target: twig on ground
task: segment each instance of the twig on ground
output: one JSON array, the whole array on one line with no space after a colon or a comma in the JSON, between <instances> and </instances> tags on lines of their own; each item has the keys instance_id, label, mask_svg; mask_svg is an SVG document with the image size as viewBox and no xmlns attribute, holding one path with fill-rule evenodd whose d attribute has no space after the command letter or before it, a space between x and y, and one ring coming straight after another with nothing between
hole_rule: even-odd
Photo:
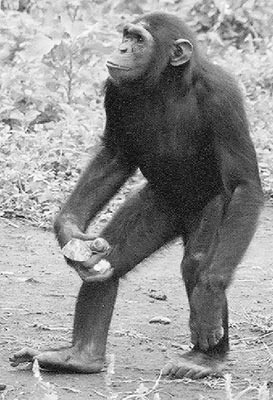
<instances>
[{"instance_id":1,"label":"twig on ground","mask_svg":"<svg viewBox=\"0 0 273 400\"><path fill-rule=\"evenodd\" d=\"M18 225L12 222L6 218L2 217L0 217L0 219L7 223L9 225L13 227L18 229L20 227Z\"/></svg>"}]
</instances>

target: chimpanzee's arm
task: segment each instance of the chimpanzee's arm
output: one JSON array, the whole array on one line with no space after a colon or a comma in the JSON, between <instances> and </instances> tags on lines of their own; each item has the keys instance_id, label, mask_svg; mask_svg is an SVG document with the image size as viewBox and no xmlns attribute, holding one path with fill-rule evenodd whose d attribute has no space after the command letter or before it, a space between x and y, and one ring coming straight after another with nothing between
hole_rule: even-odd
<instances>
[{"instance_id":1,"label":"chimpanzee's arm","mask_svg":"<svg viewBox=\"0 0 273 400\"><path fill-rule=\"evenodd\" d=\"M71 238L76 237L86 239L87 235L83 234L89 223L125 182L134 172L135 168L130 164L128 160L117 152L112 151L103 146L92 161L90 162L85 171L80 178L75 188L57 217L54 225L55 233L62 248Z\"/></svg>"},{"instance_id":2,"label":"chimpanzee's arm","mask_svg":"<svg viewBox=\"0 0 273 400\"><path fill-rule=\"evenodd\" d=\"M203 274L203 282L206 282L212 288L221 290L225 288L230 284L234 270L237 265L241 260L256 230L258 219L263 203L263 195L259 175L255 151L248 132L248 127L245 121L243 120L244 112L232 112L226 109L231 114L219 113L222 117L229 118L229 124L223 125L220 118L214 120L219 122L219 126L216 126L215 137L215 150L218 163L221 173L226 201L225 214L219 232L219 244L212 263L209 269Z\"/></svg>"}]
</instances>

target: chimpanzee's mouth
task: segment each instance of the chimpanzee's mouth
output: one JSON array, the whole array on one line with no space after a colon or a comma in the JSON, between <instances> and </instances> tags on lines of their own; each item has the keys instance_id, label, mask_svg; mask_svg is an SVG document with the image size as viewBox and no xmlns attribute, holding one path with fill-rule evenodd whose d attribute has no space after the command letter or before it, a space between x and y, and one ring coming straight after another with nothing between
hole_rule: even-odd
<instances>
[{"instance_id":1,"label":"chimpanzee's mouth","mask_svg":"<svg viewBox=\"0 0 273 400\"><path fill-rule=\"evenodd\" d=\"M110 61L107 61L106 64L107 67L118 69L127 71L131 70L131 68L117 64L114 63Z\"/></svg>"}]
</instances>

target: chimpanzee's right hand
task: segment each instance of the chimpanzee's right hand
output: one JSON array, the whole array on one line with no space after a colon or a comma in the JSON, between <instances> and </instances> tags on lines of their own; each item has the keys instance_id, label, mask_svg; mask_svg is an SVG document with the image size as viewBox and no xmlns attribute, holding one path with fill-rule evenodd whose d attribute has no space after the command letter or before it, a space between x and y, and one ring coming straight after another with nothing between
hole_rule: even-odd
<instances>
[{"instance_id":1,"label":"chimpanzee's right hand","mask_svg":"<svg viewBox=\"0 0 273 400\"><path fill-rule=\"evenodd\" d=\"M108 251L103 253L97 253L92 255L87 261L81 262L77 262L69 260L69 262L77 272L80 277L83 281L87 283L96 282L101 282L107 280L112 277L114 272L114 268L110 264L105 257L108 255ZM100 268L101 263L105 264Z\"/></svg>"},{"instance_id":2,"label":"chimpanzee's right hand","mask_svg":"<svg viewBox=\"0 0 273 400\"><path fill-rule=\"evenodd\" d=\"M108 262L106 257L109 255L110 246L103 251L99 251L92 254L90 250L90 258L84 261L76 261L72 258L65 256L66 260L76 271L84 282L88 282L103 281L109 279L113 274L114 270L109 264L107 267ZM73 239L78 239L82 241L94 241L98 237L92 233L85 233L81 231L81 230L73 220L71 217L66 216L65 219L63 215L63 218L60 218L55 225L55 230L62 249L65 245ZM103 269L98 264L103 261L104 261ZM91 245L92 248L92 242Z\"/></svg>"}]
</instances>

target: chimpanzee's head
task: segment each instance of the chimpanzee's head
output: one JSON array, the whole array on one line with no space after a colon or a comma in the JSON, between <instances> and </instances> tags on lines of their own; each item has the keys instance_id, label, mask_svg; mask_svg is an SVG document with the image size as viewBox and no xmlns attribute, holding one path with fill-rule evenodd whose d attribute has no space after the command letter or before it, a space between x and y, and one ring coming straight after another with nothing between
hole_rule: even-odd
<instances>
[{"instance_id":1,"label":"chimpanzee's head","mask_svg":"<svg viewBox=\"0 0 273 400\"><path fill-rule=\"evenodd\" d=\"M194 48L193 44L194 40L192 33L180 19L174 16L162 13L151 13L137 19L132 23L126 24L123 29L123 37L122 42L117 50L111 55L106 64L108 68L111 80L118 85L124 83L129 83L133 81L142 80L146 77L151 78L151 74L155 81L168 66L177 67L184 66L190 62L193 56Z\"/></svg>"}]
</instances>

